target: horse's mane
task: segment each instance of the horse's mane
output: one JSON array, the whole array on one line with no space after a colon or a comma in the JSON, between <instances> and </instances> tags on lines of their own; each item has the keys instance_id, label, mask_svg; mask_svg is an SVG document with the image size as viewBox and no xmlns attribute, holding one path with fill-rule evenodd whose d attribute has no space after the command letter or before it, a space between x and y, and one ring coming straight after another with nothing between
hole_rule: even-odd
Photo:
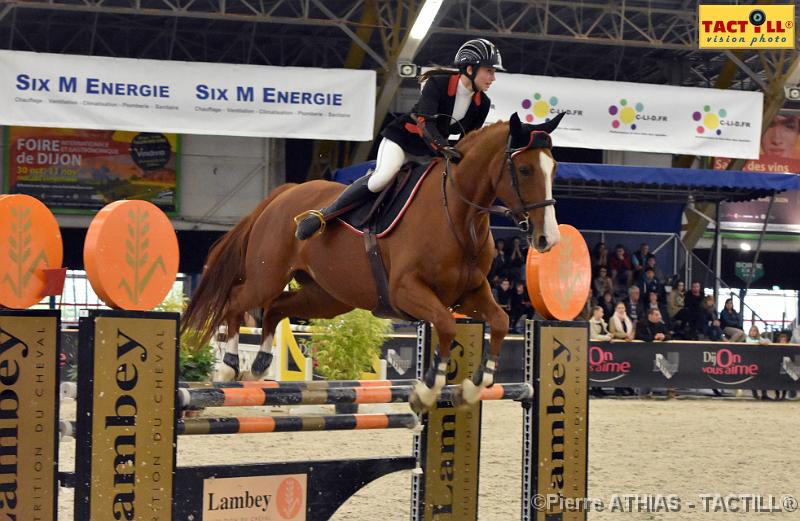
<instances>
[{"instance_id":1,"label":"horse's mane","mask_svg":"<svg viewBox=\"0 0 800 521\"><path fill-rule=\"evenodd\" d=\"M504 121L498 121L490 125L477 129L473 130L468 133L459 141L459 145L466 147L470 147L474 145L476 141L484 138L488 138L489 136L502 131L507 133L508 126L508 122Z\"/></svg>"}]
</instances>

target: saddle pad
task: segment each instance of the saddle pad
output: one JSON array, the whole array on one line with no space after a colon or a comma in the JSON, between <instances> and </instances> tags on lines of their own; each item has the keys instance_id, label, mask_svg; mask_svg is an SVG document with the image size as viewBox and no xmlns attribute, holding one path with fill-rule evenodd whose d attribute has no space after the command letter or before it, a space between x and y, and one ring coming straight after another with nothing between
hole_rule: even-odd
<instances>
[{"instance_id":1,"label":"saddle pad","mask_svg":"<svg viewBox=\"0 0 800 521\"><path fill-rule=\"evenodd\" d=\"M389 234L400 221L413 200L424 180L433 166L433 162L428 165L416 165L412 167L409 178L398 194L391 193L396 189L397 180L404 172L399 172L394 181L384 189L389 191L369 224L375 231L377 237L382 238ZM375 201L374 196L358 207L346 213L338 218L349 230L363 237L361 229L372 208Z\"/></svg>"}]
</instances>

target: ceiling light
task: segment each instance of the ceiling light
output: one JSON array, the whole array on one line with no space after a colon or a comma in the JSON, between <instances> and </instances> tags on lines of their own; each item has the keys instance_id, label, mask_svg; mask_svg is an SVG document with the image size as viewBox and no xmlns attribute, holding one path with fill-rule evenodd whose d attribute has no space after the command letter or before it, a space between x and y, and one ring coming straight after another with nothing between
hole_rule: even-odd
<instances>
[{"instance_id":1,"label":"ceiling light","mask_svg":"<svg viewBox=\"0 0 800 521\"><path fill-rule=\"evenodd\" d=\"M751 251L752 248L750 244L746 242L741 242L740 245L740 249L743 251Z\"/></svg>"},{"instance_id":2,"label":"ceiling light","mask_svg":"<svg viewBox=\"0 0 800 521\"><path fill-rule=\"evenodd\" d=\"M410 38L417 40L422 40L427 34L442 4L442 0L426 0L422 7L410 32Z\"/></svg>"}]
</instances>

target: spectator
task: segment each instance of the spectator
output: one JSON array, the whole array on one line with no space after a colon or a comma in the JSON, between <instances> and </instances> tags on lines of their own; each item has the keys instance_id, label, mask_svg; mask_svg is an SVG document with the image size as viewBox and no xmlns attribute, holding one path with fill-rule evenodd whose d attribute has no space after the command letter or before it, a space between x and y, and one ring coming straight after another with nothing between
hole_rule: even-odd
<instances>
[{"instance_id":1,"label":"spectator","mask_svg":"<svg viewBox=\"0 0 800 521\"><path fill-rule=\"evenodd\" d=\"M598 269L597 275L593 281L593 287L594 293L599 299L605 292L613 292L614 288L613 282L611 278L607 275L607 268L602 267Z\"/></svg>"},{"instance_id":2,"label":"spectator","mask_svg":"<svg viewBox=\"0 0 800 521\"><path fill-rule=\"evenodd\" d=\"M743 330L742 321L738 312L734 309L732 298L729 298L725 301L723 310L720 313L720 326L729 342L743 342L745 339L745 334Z\"/></svg>"},{"instance_id":3,"label":"spectator","mask_svg":"<svg viewBox=\"0 0 800 521\"><path fill-rule=\"evenodd\" d=\"M494 289L494 296L496 301L505 312L510 316L511 310L511 304L513 293L510 282L506 277L501 282L499 287Z\"/></svg>"},{"instance_id":4,"label":"spectator","mask_svg":"<svg viewBox=\"0 0 800 521\"><path fill-rule=\"evenodd\" d=\"M630 258L625 251L624 247L620 244L615 247L615 254L608 262L612 278L616 285L625 288L631 287L632 279L632 270Z\"/></svg>"},{"instance_id":5,"label":"spectator","mask_svg":"<svg viewBox=\"0 0 800 521\"><path fill-rule=\"evenodd\" d=\"M662 282L666 280L662 270L657 266L657 260L654 254L649 254L646 260L645 266L644 268L645 270L649 268L653 269L655 278Z\"/></svg>"},{"instance_id":6,"label":"spectator","mask_svg":"<svg viewBox=\"0 0 800 521\"><path fill-rule=\"evenodd\" d=\"M517 282L511 302L511 327L517 332L524 332L524 320L528 319L533 317L534 311L524 283L522 282Z\"/></svg>"},{"instance_id":7,"label":"spectator","mask_svg":"<svg viewBox=\"0 0 800 521\"><path fill-rule=\"evenodd\" d=\"M684 302L684 308L675 316L680 321L685 332L686 339L697 340L699 333L703 331L705 324L705 312L703 308L703 303L704 295L699 281L693 281L691 285L691 289L689 293L685 295Z\"/></svg>"},{"instance_id":8,"label":"spectator","mask_svg":"<svg viewBox=\"0 0 800 521\"><path fill-rule=\"evenodd\" d=\"M745 340L746 344L751 344L768 345L769 341L761 336L758 328L754 323L750 328L747 336ZM759 390L752 390L752 394L755 399L770 400L767 394L767 390L762 390L759 396Z\"/></svg>"},{"instance_id":9,"label":"spectator","mask_svg":"<svg viewBox=\"0 0 800 521\"><path fill-rule=\"evenodd\" d=\"M638 285L643 295L648 295L649 292L655 292L660 297L661 291L661 283L655 276L654 268L648 267L645 270L644 277L639 281Z\"/></svg>"},{"instance_id":10,"label":"spectator","mask_svg":"<svg viewBox=\"0 0 800 521\"><path fill-rule=\"evenodd\" d=\"M658 309L661 314L661 319L669 329L671 322L665 306L659 302L658 297L658 292L652 291L646 294L648 299L645 305L645 313L649 312L650 309Z\"/></svg>"},{"instance_id":11,"label":"spectator","mask_svg":"<svg viewBox=\"0 0 800 521\"><path fill-rule=\"evenodd\" d=\"M514 237L512 241L511 254L508 263L508 272L515 282L522 280L522 274L526 260L527 248L523 245L520 237Z\"/></svg>"},{"instance_id":12,"label":"spectator","mask_svg":"<svg viewBox=\"0 0 800 521\"><path fill-rule=\"evenodd\" d=\"M603 308L604 312L603 318L607 321L609 321L614 312L615 305L613 298L613 291L606 291L602 296L602 298L598 304Z\"/></svg>"},{"instance_id":13,"label":"spectator","mask_svg":"<svg viewBox=\"0 0 800 521\"><path fill-rule=\"evenodd\" d=\"M592 317L589 322L590 324L590 340L595 341L609 341L613 338L608 329L606 322L603 318L603 308L600 306L594 306Z\"/></svg>"},{"instance_id":14,"label":"spectator","mask_svg":"<svg viewBox=\"0 0 800 521\"><path fill-rule=\"evenodd\" d=\"M666 326L662 321L661 312L656 308L650 308L647 313L647 319L640 322L636 328L636 339L648 342L657 342L670 340L670 335Z\"/></svg>"},{"instance_id":15,"label":"spectator","mask_svg":"<svg viewBox=\"0 0 800 521\"><path fill-rule=\"evenodd\" d=\"M640 298L641 294L640 289L636 286L631 286L628 291L628 297L624 302L628 315L635 325L640 320L644 320L645 314L644 304Z\"/></svg>"},{"instance_id":16,"label":"spectator","mask_svg":"<svg viewBox=\"0 0 800 521\"><path fill-rule=\"evenodd\" d=\"M685 283L682 281L678 281L675 286L669 294L667 298L667 307L670 318L673 319L684 306L685 292Z\"/></svg>"},{"instance_id":17,"label":"spectator","mask_svg":"<svg viewBox=\"0 0 800 521\"><path fill-rule=\"evenodd\" d=\"M714 297L710 295L703 298L703 310L704 316L703 323L704 327L703 332L708 339L712 341L721 341L724 337L721 327L721 323L718 317L715 307Z\"/></svg>"},{"instance_id":18,"label":"spectator","mask_svg":"<svg viewBox=\"0 0 800 521\"><path fill-rule=\"evenodd\" d=\"M625 304L620 301L615 308L615 312L612 316L609 322L609 330L613 339L630 341L634 339L635 332L633 324L627 314Z\"/></svg>"},{"instance_id":19,"label":"spectator","mask_svg":"<svg viewBox=\"0 0 800 521\"><path fill-rule=\"evenodd\" d=\"M634 275L637 280L643 276L643 271L649 252L649 244L642 242L638 250L632 254L631 259L631 263L634 271Z\"/></svg>"},{"instance_id":20,"label":"spectator","mask_svg":"<svg viewBox=\"0 0 800 521\"><path fill-rule=\"evenodd\" d=\"M600 242L594 247L593 258L593 273L597 273L600 268L608 268L608 251L606 246L604 242Z\"/></svg>"},{"instance_id":21,"label":"spectator","mask_svg":"<svg viewBox=\"0 0 800 521\"><path fill-rule=\"evenodd\" d=\"M497 251L497 255L496 259L498 263L498 268L497 273L501 278L509 276L507 274L509 266L509 262L508 255L506 251L506 245L504 239L498 239L495 244L495 247Z\"/></svg>"}]
</instances>

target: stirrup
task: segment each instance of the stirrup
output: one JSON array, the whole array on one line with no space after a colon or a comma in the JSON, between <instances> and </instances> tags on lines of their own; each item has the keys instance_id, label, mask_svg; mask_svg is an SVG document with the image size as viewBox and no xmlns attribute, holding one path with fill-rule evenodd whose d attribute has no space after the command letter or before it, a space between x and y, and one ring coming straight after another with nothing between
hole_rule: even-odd
<instances>
[{"instance_id":1,"label":"stirrup","mask_svg":"<svg viewBox=\"0 0 800 521\"><path fill-rule=\"evenodd\" d=\"M325 230L326 225L326 221L324 216L322 212L313 208L312 210L308 210L294 217L293 219L296 225L299 225L301 221L302 221L309 217L316 217L320 222L320 226L318 230L310 236L313 237L319 235Z\"/></svg>"}]
</instances>

